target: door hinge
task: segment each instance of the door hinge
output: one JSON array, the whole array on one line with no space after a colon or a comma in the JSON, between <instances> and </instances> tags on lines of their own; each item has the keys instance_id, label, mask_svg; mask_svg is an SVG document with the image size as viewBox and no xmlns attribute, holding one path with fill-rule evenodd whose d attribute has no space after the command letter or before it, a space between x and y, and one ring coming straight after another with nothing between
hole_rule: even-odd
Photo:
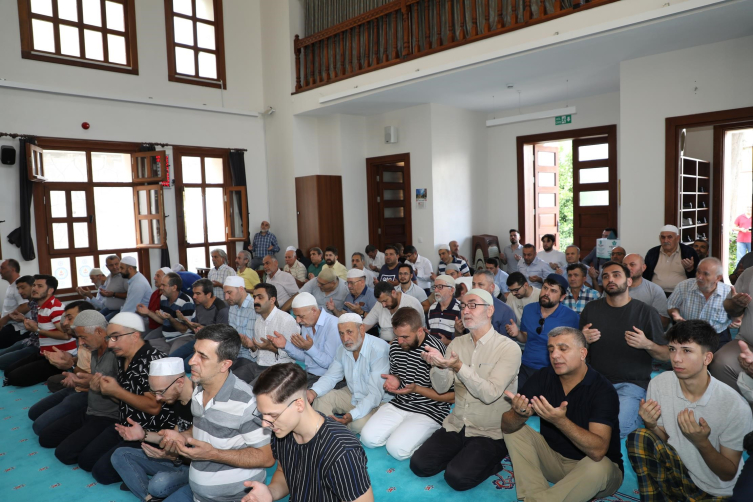
<instances>
[{"instance_id":1,"label":"door hinge","mask_svg":"<svg viewBox=\"0 0 753 502\"><path fill-rule=\"evenodd\" d=\"M377 199L377 203L380 203L381 201L381 197L378 196Z\"/></svg>"},{"instance_id":2,"label":"door hinge","mask_svg":"<svg viewBox=\"0 0 753 502\"><path fill-rule=\"evenodd\" d=\"M381 235L381 228L378 228L378 235Z\"/></svg>"},{"instance_id":3,"label":"door hinge","mask_svg":"<svg viewBox=\"0 0 753 502\"><path fill-rule=\"evenodd\" d=\"M380 177L378 176L376 176L376 181L379 182L380 181Z\"/></svg>"}]
</instances>

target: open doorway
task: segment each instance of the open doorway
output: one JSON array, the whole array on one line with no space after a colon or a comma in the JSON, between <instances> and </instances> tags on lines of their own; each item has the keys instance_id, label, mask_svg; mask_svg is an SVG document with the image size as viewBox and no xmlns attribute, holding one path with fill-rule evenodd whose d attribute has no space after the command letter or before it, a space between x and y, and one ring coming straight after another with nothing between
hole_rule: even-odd
<instances>
[{"instance_id":1,"label":"open doorway","mask_svg":"<svg viewBox=\"0 0 753 502\"><path fill-rule=\"evenodd\" d=\"M753 199L753 127L743 129L730 129L722 131L724 144L723 161L724 185L722 211L722 242L729 242L728 246L723 246L721 258L725 269L731 274L742 257L751 251L751 206Z\"/></svg>"}]
</instances>

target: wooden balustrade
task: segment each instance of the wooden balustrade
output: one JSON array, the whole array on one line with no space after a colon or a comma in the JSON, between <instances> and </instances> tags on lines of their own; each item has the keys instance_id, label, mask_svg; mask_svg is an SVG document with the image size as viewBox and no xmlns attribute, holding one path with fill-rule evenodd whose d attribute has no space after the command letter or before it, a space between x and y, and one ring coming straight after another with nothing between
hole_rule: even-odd
<instances>
[{"instance_id":1,"label":"wooden balustrade","mask_svg":"<svg viewBox=\"0 0 753 502\"><path fill-rule=\"evenodd\" d=\"M569 7L563 6L563 0L554 0L553 8L547 9L545 0L496 0L494 4L488 0L395 0L303 39L296 35L294 41L295 71L295 92L301 92L327 84L466 44L558 18L620 0L572 0ZM506 24L505 9L511 14ZM523 7L522 14L518 8L518 1ZM479 18L479 5L482 13ZM466 9L470 11L469 19Z\"/></svg>"}]
</instances>

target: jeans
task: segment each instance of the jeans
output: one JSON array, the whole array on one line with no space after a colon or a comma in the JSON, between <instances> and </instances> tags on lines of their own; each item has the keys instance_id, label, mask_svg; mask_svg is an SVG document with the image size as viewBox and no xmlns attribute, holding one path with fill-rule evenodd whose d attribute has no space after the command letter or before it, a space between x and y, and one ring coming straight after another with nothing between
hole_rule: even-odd
<instances>
[{"instance_id":1,"label":"jeans","mask_svg":"<svg viewBox=\"0 0 753 502\"><path fill-rule=\"evenodd\" d=\"M736 262L735 267L746 253L751 252L751 243L749 242L745 243L737 241L737 253Z\"/></svg>"},{"instance_id":2,"label":"jeans","mask_svg":"<svg viewBox=\"0 0 753 502\"><path fill-rule=\"evenodd\" d=\"M142 449L128 448L119 448L112 454L111 461L114 468L120 475L126 485L135 496L143 500L149 495L158 498L166 498L180 488L188 484L189 479L189 467L185 465L175 466L170 460L152 458L147 456Z\"/></svg>"},{"instance_id":3,"label":"jeans","mask_svg":"<svg viewBox=\"0 0 753 502\"><path fill-rule=\"evenodd\" d=\"M7 348L0 350L0 370L4 371L13 364L18 361L39 352L38 348L31 346L26 346L23 341L19 341Z\"/></svg>"},{"instance_id":4,"label":"jeans","mask_svg":"<svg viewBox=\"0 0 753 502\"><path fill-rule=\"evenodd\" d=\"M640 401L646 397L646 390L634 384L628 383L618 383L613 385L618 394L620 407L619 414L620 439L624 439L629 433L642 426L643 422L638 413L640 406Z\"/></svg>"},{"instance_id":5,"label":"jeans","mask_svg":"<svg viewBox=\"0 0 753 502\"><path fill-rule=\"evenodd\" d=\"M88 392L77 392L72 388L65 388L46 397L38 402L29 409L28 416L33 421L32 428L38 436L48 426L60 419L71 413L85 413L87 408L88 400Z\"/></svg>"},{"instance_id":6,"label":"jeans","mask_svg":"<svg viewBox=\"0 0 753 502\"><path fill-rule=\"evenodd\" d=\"M111 310L105 307L106 308L101 309L100 312L106 319L108 321L111 319L120 312L120 309L115 310Z\"/></svg>"},{"instance_id":7,"label":"jeans","mask_svg":"<svg viewBox=\"0 0 753 502\"><path fill-rule=\"evenodd\" d=\"M753 500L753 455L745 462L742 470L736 482L732 496L729 500L729 502L741 502Z\"/></svg>"}]
</instances>

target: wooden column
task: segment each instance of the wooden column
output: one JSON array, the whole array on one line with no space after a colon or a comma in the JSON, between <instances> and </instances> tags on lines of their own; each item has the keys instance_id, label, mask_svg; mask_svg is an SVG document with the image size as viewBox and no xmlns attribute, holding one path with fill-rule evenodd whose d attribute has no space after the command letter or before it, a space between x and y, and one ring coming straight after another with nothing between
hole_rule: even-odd
<instances>
[{"instance_id":1,"label":"wooden column","mask_svg":"<svg viewBox=\"0 0 753 502\"><path fill-rule=\"evenodd\" d=\"M488 33L490 30L490 17L489 0L484 0L484 33Z\"/></svg>"},{"instance_id":2,"label":"wooden column","mask_svg":"<svg viewBox=\"0 0 753 502\"><path fill-rule=\"evenodd\" d=\"M459 27L458 40L463 40L466 38L465 27L465 0L459 0Z\"/></svg>"},{"instance_id":3,"label":"wooden column","mask_svg":"<svg viewBox=\"0 0 753 502\"><path fill-rule=\"evenodd\" d=\"M437 37L436 46L438 47L442 45L442 39L441 32L442 28L441 17L441 0L434 0L436 3L436 19L437 19L436 23Z\"/></svg>"},{"instance_id":4,"label":"wooden column","mask_svg":"<svg viewBox=\"0 0 753 502\"><path fill-rule=\"evenodd\" d=\"M447 3L448 8L447 19L448 32L447 39L447 43L451 43L455 41L454 34L453 11L454 4L454 0L448 0Z\"/></svg>"},{"instance_id":5,"label":"wooden column","mask_svg":"<svg viewBox=\"0 0 753 502\"><path fill-rule=\"evenodd\" d=\"M295 65L295 72L296 76L295 81L295 92L299 91L302 87L301 82L300 68L301 62L301 50L298 45L299 41L299 35L296 34L294 38L294 43Z\"/></svg>"},{"instance_id":6,"label":"wooden column","mask_svg":"<svg viewBox=\"0 0 753 502\"><path fill-rule=\"evenodd\" d=\"M471 37L474 37L478 35L477 9L476 0L471 0L472 19L471 32Z\"/></svg>"}]
</instances>

